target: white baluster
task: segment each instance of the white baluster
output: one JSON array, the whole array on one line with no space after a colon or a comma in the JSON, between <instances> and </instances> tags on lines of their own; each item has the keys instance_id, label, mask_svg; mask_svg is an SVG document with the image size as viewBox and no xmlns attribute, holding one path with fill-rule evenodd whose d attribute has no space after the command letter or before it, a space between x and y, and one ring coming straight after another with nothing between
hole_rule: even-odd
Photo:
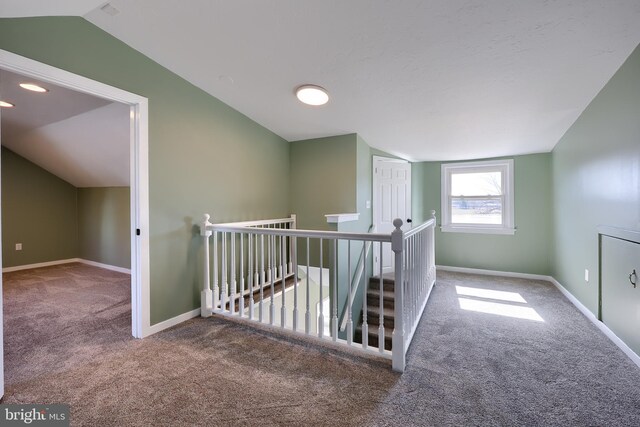
<instances>
[{"instance_id":1,"label":"white baluster","mask_svg":"<svg viewBox=\"0 0 640 427\"><path fill-rule=\"evenodd\" d=\"M318 334L319 338L323 338L324 332L324 325L323 302L323 238L319 239L320 267L320 276L319 305L318 326Z\"/></svg>"},{"instance_id":2,"label":"white baluster","mask_svg":"<svg viewBox=\"0 0 640 427\"><path fill-rule=\"evenodd\" d=\"M333 243L333 304L331 324L332 329L331 333L334 342L336 342L338 338L338 319L337 315L338 307L337 309L338 293L338 274L337 270L338 266L337 261L337 254L338 240L334 238Z\"/></svg>"},{"instance_id":3,"label":"white baluster","mask_svg":"<svg viewBox=\"0 0 640 427\"><path fill-rule=\"evenodd\" d=\"M214 310L218 309L220 301L220 290L218 284L218 232L214 230L213 235L213 300L212 309Z\"/></svg>"},{"instance_id":4,"label":"white baluster","mask_svg":"<svg viewBox=\"0 0 640 427\"><path fill-rule=\"evenodd\" d=\"M276 280L277 280L282 277L281 264L279 259L280 255L280 249L278 245L278 241L279 242L281 243L281 239L278 239L274 237L275 241L274 249L274 259L275 265L274 272ZM275 229L279 229L281 225L277 224L274 224L273 227Z\"/></svg>"},{"instance_id":5,"label":"white baluster","mask_svg":"<svg viewBox=\"0 0 640 427\"><path fill-rule=\"evenodd\" d=\"M230 283L229 281L230 289L230 305L229 310L231 314L235 314L235 307L236 303L235 299L236 291L236 254L235 247L236 233L232 232L230 235L230 257L231 261L230 272Z\"/></svg>"},{"instance_id":6,"label":"white baluster","mask_svg":"<svg viewBox=\"0 0 640 427\"><path fill-rule=\"evenodd\" d=\"M221 276L222 283L221 306L221 310L224 311L226 310L227 294L228 290L227 281L227 241L226 232L221 232L222 246L222 261L221 259L222 266L221 270L222 278Z\"/></svg>"},{"instance_id":7,"label":"white baluster","mask_svg":"<svg viewBox=\"0 0 640 427\"><path fill-rule=\"evenodd\" d=\"M363 245L361 256L363 269L363 273L361 278L363 285L363 297L362 314L363 318L362 331L362 344L364 349L368 349L368 320L367 322L368 315L367 311L368 311L367 303L368 285L365 280L366 272L366 242L362 241Z\"/></svg>"},{"instance_id":8,"label":"white baluster","mask_svg":"<svg viewBox=\"0 0 640 427\"><path fill-rule=\"evenodd\" d=\"M346 323L347 331L347 344L351 345L353 341L353 332L352 309L352 286L351 279L352 281L351 260L351 240L347 240L347 255L348 273L347 277L348 289L347 324Z\"/></svg>"},{"instance_id":9,"label":"white baluster","mask_svg":"<svg viewBox=\"0 0 640 427\"><path fill-rule=\"evenodd\" d=\"M253 236L250 232L248 235L248 278L249 300L249 319L253 321L254 315L254 297L253 299L254 292L253 288L254 284L254 270L253 265L254 261L253 240Z\"/></svg>"},{"instance_id":10,"label":"white baluster","mask_svg":"<svg viewBox=\"0 0 640 427\"><path fill-rule=\"evenodd\" d=\"M260 283L265 283L266 277L265 270L264 243L264 235L260 235L261 246L260 253L261 262L260 269Z\"/></svg>"},{"instance_id":11,"label":"white baluster","mask_svg":"<svg viewBox=\"0 0 640 427\"><path fill-rule=\"evenodd\" d=\"M308 334L310 333L310 274L310 270L309 266L310 262L309 247L309 236L306 239L306 271L307 275L306 282L306 301L305 324L305 333Z\"/></svg>"},{"instance_id":12,"label":"white baluster","mask_svg":"<svg viewBox=\"0 0 640 427\"><path fill-rule=\"evenodd\" d=\"M280 238L281 257L282 269L281 268L282 274L282 294L281 317L281 326L283 329L286 325L286 290L285 273L284 275L286 262L285 253L284 236L281 235Z\"/></svg>"},{"instance_id":13,"label":"white baluster","mask_svg":"<svg viewBox=\"0 0 640 427\"><path fill-rule=\"evenodd\" d=\"M272 282L273 277L272 276L272 250L271 239L268 235L267 239L268 241L267 247L268 245L267 258L268 263L267 268L266 275L266 279L268 282ZM267 228L271 228L268 225Z\"/></svg>"},{"instance_id":14,"label":"white baluster","mask_svg":"<svg viewBox=\"0 0 640 427\"><path fill-rule=\"evenodd\" d=\"M252 239L255 243L254 244L255 257L253 258L254 260L254 271L255 269L254 277L253 286L257 288L259 285L260 280L259 265L259 256L258 247L259 249L258 238L259 238L258 234L254 234ZM253 287L252 289L252 295L253 293ZM253 297L251 299L253 302Z\"/></svg>"},{"instance_id":15,"label":"white baluster","mask_svg":"<svg viewBox=\"0 0 640 427\"><path fill-rule=\"evenodd\" d=\"M275 285L274 278L275 274L271 274L271 282L270 280L271 285L269 314L270 314L269 318L269 322L272 326L274 324L275 318L274 291ZM269 236L270 244L270 257L271 263L270 267L272 272L275 272L275 265L273 264L275 261L275 236Z\"/></svg>"},{"instance_id":16,"label":"white baluster","mask_svg":"<svg viewBox=\"0 0 640 427\"><path fill-rule=\"evenodd\" d=\"M241 318L244 314L245 282L244 276L245 278L244 269L244 244L243 246L244 238L244 233L240 233L240 264L239 268L240 278L240 290L239 311L239 315Z\"/></svg>"},{"instance_id":17,"label":"white baluster","mask_svg":"<svg viewBox=\"0 0 640 427\"><path fill-rule=\"evenodd\" d=\"M384 317L384 306L383 295L384 291L383 280L383 243L379 243L379 268L380 266L379 275L379 291L380 295L379 306L379 327L378 332L379 340L378 344L380 353L383 353L385 349L385 340Z\"/></svg>"},{"instance_id":18,"label":"white baluster","mask_svg":"<svg viewBox=\"0 0 640 427\"><path fill-rule=\"evenodd\" d=\"M210 287L210 272L209 239L213 232L207 228L212 225L209 221L211 215L205 214L203 221L200 227L201 233L200 233L203 238L204 254L204 266L203 287L201 293L201 317L210 317L213 309L213 294Z\"/></svg>"},{"instance_id":19,"label":"white baluster","mask_svg":"<svg viewBox=\"0 0 640 427\"><path fill-rule=\"evenodd\" d=\"M260 235L261 249L260 253L261 261L261 273L260 288L259 311L259 322L263 322L264 318L263 314L264 298L265 269L264 244L264 235L262 234Z\"/></svg>"},{"instance_id":20,"label":"white baluster","mask_svg":"<svg viewBox=\"0 0 640 427\"><path fill-rule=\"evenodd\" d=\"M297 237L293 236L292 237L290 242L292 247L292 255L294 270L293 268L294 280L294 298L293 321L293 331L296 331L298 327L298 275L297 252Z\"/></svg>"},{"instance_id":21,"label":"white baluster","mask_svg":"<svg viewBox=\"0 0 640 427\"><path fill-rule=\"evenodd\" d=\"M295 240L295 237L291 237L290 239L289 237L289 265L288 263L289 274L294 273L293 267L294 263L293 264L294 256L294 249L293 240ZM291 229L296 229L296 216L295 214L291 214L290 216L292 220L289 227Z\"/></svg>"}]
</instances>

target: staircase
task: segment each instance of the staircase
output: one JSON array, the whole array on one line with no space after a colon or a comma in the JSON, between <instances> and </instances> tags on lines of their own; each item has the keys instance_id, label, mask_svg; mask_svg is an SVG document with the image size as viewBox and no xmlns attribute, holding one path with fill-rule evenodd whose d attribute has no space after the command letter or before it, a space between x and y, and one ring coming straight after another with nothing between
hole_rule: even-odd
<instances>
[{"instance_id":1,"label":"staircase","mask_svg":"<svg viewBox=\"0 0 640 427\"><path fill-rule=\"evenodd\" d=\"M367 290L367 312L368 334L368 346L373 347L378 347L379 339L380 313L380 281L379 276L370 278ZM392 343L392 335L394 327L394 278L383 275L383 289L382 293L384 322L384 348L391 351ZM362 344L362 329L363 319L361 315L354 333L354 341Z\"/></svg>"}]
</instances>

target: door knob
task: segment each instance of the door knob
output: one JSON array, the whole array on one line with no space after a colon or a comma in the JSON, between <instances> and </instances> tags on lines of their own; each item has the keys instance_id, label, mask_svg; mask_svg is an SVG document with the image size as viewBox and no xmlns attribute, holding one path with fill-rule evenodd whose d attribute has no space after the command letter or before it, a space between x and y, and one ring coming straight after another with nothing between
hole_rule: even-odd
<instances>
[{"instance_id":1,"label":"door knob","mask_svg":"<svg viewBox=\"0 0 640 427\"><path fill-rule=\"evenodd\" d=\"M629 276L629 280L631 284L635 289L637 285L637 274L635 268L632 273Z\"/></svg>"},{"instance_id":2,"label":"door knob","mask_svg":"<svg viewBox=\"0 0 640 427\"><path fill-rule=\"evenodd\" d=\"M412 219L410 218L409 218L405 221L408 223L412 223Z\"/></svg>"}]
</instances>

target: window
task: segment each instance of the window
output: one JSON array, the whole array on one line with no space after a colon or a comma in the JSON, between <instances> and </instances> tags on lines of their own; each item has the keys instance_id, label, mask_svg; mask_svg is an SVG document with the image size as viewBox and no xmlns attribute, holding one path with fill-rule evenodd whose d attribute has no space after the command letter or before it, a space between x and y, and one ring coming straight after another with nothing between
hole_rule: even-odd
<instances>
[{"instance_id":1,"label":"window","mask_svg":"<svg viewBox=\"0 0 640 427\"><path fill-rule=\"evenodd\" d=\"M499 234L514 234L513 160L503 160L442 164L442 231L448 232L492 233Z\"/></svg>"}]
</instances>

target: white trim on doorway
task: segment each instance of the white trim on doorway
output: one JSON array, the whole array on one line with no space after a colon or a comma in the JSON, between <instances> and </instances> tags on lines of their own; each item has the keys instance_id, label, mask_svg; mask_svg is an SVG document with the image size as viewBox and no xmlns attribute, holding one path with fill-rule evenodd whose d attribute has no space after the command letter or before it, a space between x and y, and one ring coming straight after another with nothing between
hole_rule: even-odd
<instances>
[{"instance_id":1,"label":"white trim on doorway","mask_svg":"<svg viewBox=\"0 0 640 427\"><path fill-rule=\"evenodd\" d=\"M130 154L131 162L131 268L132 312L132 335L137 338L142 338L152 333L150 322L150 277L149 254L149 197L148 162L148 102L147 98L30 59L4 50L0 50L0 68L32 78L130 106L131 134Z\"/></svg>"}]
</instances>

